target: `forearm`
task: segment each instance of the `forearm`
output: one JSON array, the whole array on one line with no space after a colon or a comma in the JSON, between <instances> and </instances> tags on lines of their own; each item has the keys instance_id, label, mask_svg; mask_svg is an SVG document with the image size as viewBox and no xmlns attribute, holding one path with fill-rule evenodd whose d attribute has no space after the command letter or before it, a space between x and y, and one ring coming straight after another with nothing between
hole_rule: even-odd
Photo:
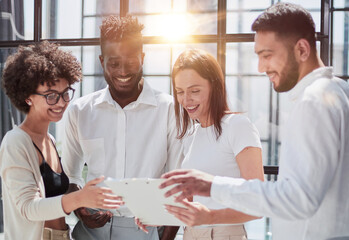
<instances>
[{"instance_id":1,"label":"forearm","mask_svg":"<svg viewBox=\"0 0 349 240\"><path fill-rule=\"evenodd\" d=\"M179 226L165 226L162 236L161 235L161 240L171 240L175 239L177 233L179 228Z\"/></svg>"},{"instance_id":2,"label":"forearm","mask_svg":"<svg viewBox=\"0 0 349 240\"><path fill-rule=\"evenodd\" d=\"M232 209L226 208L227 209L211 210L210 217L210 222L206 224L233 224L242 223L261 218L262 217L258 217L246 214Z\"/></svg>"},{"instance_id":3,"label":"forearm","mask_svg":"<svg viewBox=\"0 0 349 240\"><path fill-rule=\"evenodd\" d=\"M62 196L62 207L65 213L68 214L77 209L83 206L82 204L82 200L80 197L80 192L78 191L74 191Z\"/></svg>"}]
</instances>

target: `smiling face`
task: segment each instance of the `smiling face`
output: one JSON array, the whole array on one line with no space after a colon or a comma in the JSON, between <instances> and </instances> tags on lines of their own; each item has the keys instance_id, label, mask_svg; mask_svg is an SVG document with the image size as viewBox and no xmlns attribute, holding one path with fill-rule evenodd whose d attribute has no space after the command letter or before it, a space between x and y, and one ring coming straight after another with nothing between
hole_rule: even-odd
<instances>
[{"instance_id":1,"label":"smiling face","mask_svg":"<svg viewBox=\"0 0 349 240\"><path fill-rule=\"evenodd\" d=\"M111 94L114 99L121 98L131 98L134 96L138 96L139 93L138 88L138 84L142 77L142 70L143 64L144 54L139 46L135 46L132 41L112 42L108 41L104 43L103 49L103 53L100 57L100 61L102 65L104 72L104 76L109 86Z\"/></svg>"},{"instance_id":2,"label":"smiling face","mask_svg":"<svg viewBox=\"0 0 349 240\"><path fill-rule=\"evenodd\" d=\"M175 95L176 93L178 103L186 110L189 116L193 120L198 120L204 128L213 124L209 117L209 110L210 98L211 86L208 80L201 77L195 70L191 69L185 69L179 71L175 77L174 81L175 83Z\"/></svg>"},{"instance_id":3,"label":"smiling face","mask_svg":"<svg viewBox=\"0 0 349 240\"><path fill-rule=\"evenodd\" d=\"M266 73L273 84L274 90L278 92L283 92L288 91L294 87L299 80L299 65L295 58L294 53L291 49L286 47L285 40L278 38L274 32L266 31L258 31L255 36L255 51L259 58L258 71Z\"/></svg>"},{"instance_id":4,"label":"smiling face","mask_svg":"<svg viewBox=\"0 0 349 240\"><path fill-rule=\"evenodd\" d=\"M67 107L69 102L64 101L61 96L59 100L56 104L52 105L47 104L46 97L39 95L33 94L28 98L31 103L30 107L29 114L37 119L38 122L56 122L60 120L63 116L63 114ZM45 83L44 85L39 85L35 93L46 95L52 93L61 93L67 91L69 87L69 84L67 80L60 77L55 83L55 85L50 87Z\"/></svg>"}]
</instances>

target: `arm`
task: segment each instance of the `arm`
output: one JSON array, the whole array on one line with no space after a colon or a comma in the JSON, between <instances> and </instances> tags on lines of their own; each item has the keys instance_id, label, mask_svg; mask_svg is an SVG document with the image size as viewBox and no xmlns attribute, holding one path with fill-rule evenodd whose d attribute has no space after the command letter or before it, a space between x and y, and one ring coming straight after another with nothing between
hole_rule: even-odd
<instances>
[{"instance_id":1,"label":"arm","mask_svg":"<svg viewBox=\"0 0 349 240\"><path fill-rule=\"evenodd\" d=\"M228 208L215 210L209 209L203 205L199 203L195 202L181 201L187 208L183 208L172 206L167 205L166 208L167 210L178 218L188 226L193 226L207 224L233 224L246 222L252 220L259 218L254 216L248 215L238 211ZM254 147L247 147L238 154L236 158L241 172L241 177L247 179L253 179L257 178L263 181L264 179L264 175L262 162L261 149Z\"/></svg>"},{"instance_id":2,"label":"arm","mask_svg":"<svg viewBox=\"0 0 349 240\"><path fill-rule=\"evenodd\" d=\"M67 193L72 192L79 190L81 187L79 186L84 186L84 181L82 177L82 172L85 162L83 158L83 153L78 133L77 122L77 110L74 105L71 105L66 114L65 119L65 128L63 141L62 146L62 166L65 171L71 182ZM109 211L93 210L84 208L86 207L80 207L74 211L75 215L89 228L96 228L104 226L111 218L113 214Z\"/></svg>"},{"instance_id":3,"label":"arm","mask_svg":"<svg viewBox=\"0 0 349 240\"><path fill-rule=\"evenodd\" d=\"M247 181L240 179L230 179L218 177L214 179L211 191L211 195L214 199L227 206L236 209L255 215L283 218L288 220L305 219L311 217L318 209L322 202L327 191L332 183L333 178L337 168L339 139L338 132L340 128L340 117L336 115L338 111L330 106L321 105L319 102L313 102L307 101L300 104L290 116L289 123L291 124L285 130L284 140L282 143L279 177L278 182L262 182L255 180Z\"/></svg>"},{"instance_id":4,"label":"arm","mask_svg":"<svg viewBox=\"0 0 349 240\"><path fill-rule=\"evenodd\" d=\"M179 226L165 226L164 229L163 233L161 237L161 240L171 240L175 239L177 233L179 228Z\"/></svg>"},{"instance_id":5,"label":"arm","mask_svg":"<svg viewBox=\"0 0 349 240\"><path fill-rule=\"evenodd\" d=\"M67 194L62 197L62 206L65 213L69 213L78 208L83 207L97 208L110 209L118 208L122 204L121 197L112 195L112 190L108 188L104 187L100 187L96 186L96 185L104 180L104 176L90 181L85 185L83 189L73 192Z\"/></svg>"},{"instance_id":6,"label":"arm","mask_svg":"<svg viewBox=\"0 0 349 240\"><path fill-rule=\"evenodd\" d=\"M65 172L69 178L71 184L74 184L78 186L84 186L85 183L82 177L82 172L85 162L83 158L83 152L80 143L77 124L77 110L75 105L71 105L66 112L66 114L64 117L64 133L62 143L62 166Z\"/></svg>"}]
</instances>

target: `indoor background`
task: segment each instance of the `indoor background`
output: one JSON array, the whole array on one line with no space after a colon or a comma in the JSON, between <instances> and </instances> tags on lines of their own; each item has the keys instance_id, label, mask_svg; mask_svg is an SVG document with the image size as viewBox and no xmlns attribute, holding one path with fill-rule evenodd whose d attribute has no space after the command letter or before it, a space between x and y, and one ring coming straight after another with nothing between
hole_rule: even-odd
<instances>
[{"instance_id":1,"label":"indoor background","mask_svg":"<svg viewBox=\"0 0 349 240\"><path fill-rule=\"evenodd\" d=\"M190 48L204 49L216 56L225 74L226 87L231 110L235 112L242 112L247 115L259 130L263 149L263 160L267 181L277 181L278 162L282 125L292 105L288 100L287 93L281 94L276 93L266 75L258 73L257 68L258 59L254 52L253 35L251 24L258 15L269 6L280 1L274 0L0 0L0 72L2 72L7 56L16 51L18 45L27 45L46 40L59 43L62 49L71 51L83 65L83 82L73 85L76 90L74 99L105 87L106 85L98 58L100 54L99 41L99 26L104 16L112 14L124 16L128 14L136 16L144 25L144 50L145 54L144 77L154 88L172 95L170 76L173 64L179 54L184 50ZM312 15L316 25L317 37L317 47L319 54L326 65L333 66L335 74L347 81L348 75L349 0L290 0L286 2L299 4L306 8ZM15 110L1 88L0 97L0 142L7 131L24 119L24 115ZM246 224L249 240L273 239L269 218L263 218ZM50 125L50 133L56 137L59 150L64 121L58 123ZM3 227L1 207L0 214L0 233ZM72 215L69 220L73 225L75 220ZM180 231L176 239L182 239Z\"/></svg>"}]
</instances>

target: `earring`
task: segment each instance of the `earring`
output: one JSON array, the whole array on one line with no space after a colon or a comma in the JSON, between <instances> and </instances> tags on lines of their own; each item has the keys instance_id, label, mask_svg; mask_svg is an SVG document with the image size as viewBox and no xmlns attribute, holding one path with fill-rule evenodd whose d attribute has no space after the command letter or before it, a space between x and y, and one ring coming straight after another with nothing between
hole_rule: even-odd
<instances>
[{"instance_id":1,"label":"earring","mask_svg":"<svg viewBox=\"0 0 349 240\"><path fill-rule=\"evenodd\" d=\"M26 100L26 102L30 107L32 104L33 103L29 100Z\"/></svg>"}]
</instances>

